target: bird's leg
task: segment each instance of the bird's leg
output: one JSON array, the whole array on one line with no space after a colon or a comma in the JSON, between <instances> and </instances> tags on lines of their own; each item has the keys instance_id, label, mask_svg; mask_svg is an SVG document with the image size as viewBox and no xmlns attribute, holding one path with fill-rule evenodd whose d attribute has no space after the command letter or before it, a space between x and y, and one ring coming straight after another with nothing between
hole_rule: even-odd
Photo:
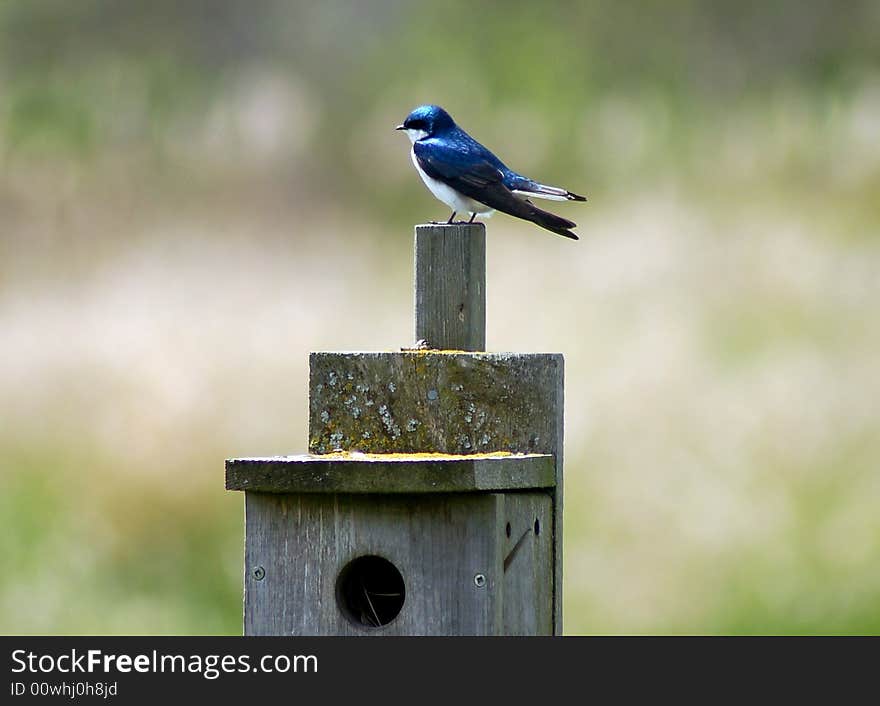
<instances>
[{"instance_id":1,"label":"bird's leg","mask_svg":"<svg viewBox=\"0 0 880 706\"><path fill-rule=\"evenodd\" d=\"M473 223L476 216L477 215L476 212L472 212L471 216L468 222L469 223Z\"/></svg>"},{"instance_id":2,"label":"bird's leg","mask_svg":"<svg viewBox=\"0 0 880 706\"><path fill-rule=\"evenodd\" d=\"M455 211L453 211L447 222L447 224L452 224L455 216L457 212Z\"/></svg>"}]
</instances>

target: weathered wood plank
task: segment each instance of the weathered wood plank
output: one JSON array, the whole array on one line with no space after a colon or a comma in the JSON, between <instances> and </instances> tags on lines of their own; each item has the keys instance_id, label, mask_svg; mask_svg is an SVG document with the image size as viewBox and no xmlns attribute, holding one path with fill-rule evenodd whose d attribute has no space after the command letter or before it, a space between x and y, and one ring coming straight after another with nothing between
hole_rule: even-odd
<instances>
[{"instance_id":1,"label":"weathered wood plank","mask_svg":"<svg viewBox=\"0 0 880 706\"><path fill-rule=\"evenodd\" d=\"M502 598L504 635L553 635L554 618L553 613L553 504L551 495L539 493L505 493L501 515L501 540L504 546Z\"/></svg>"},{"instance_id":2,"label":"weathered wood plank","mask_svg":"<svg viewBox=\"0 0 880 706\"><path fill-rule=\"evenodd\" d=\"M495 529L499 521L500 494L394 496L313 494L307 495L282 495L250 492L246 494L245 635L501 635L502 625L501 589L503 557ZM336 585L341 571L354 558L376 554L390 561L400 571L405 587L403 608L395 619L383 627L372 627L353 620L341 609Z\"/></svg>"},{"instance_id":3,"label":"weathered wood plank","mask_svg":"<svg viewBox=\"0 0 880 706\"><path fill-rule=\"evenodd\" d=\"M415 304L414 309L415 339L426 343L429 348L480 351L485 350L485 296L486 250L485 227L482 223L463 224L428 224L415 226L414 291Z\"/></svg>"},{"instance_id":4,"label":"weathered wood plank","mask_svg":"<svg viewBox=\"0 0 880 706\"><path fill-rule=\"evenodd\" d=\"M478 353L417 351L374 353L312 353L310 357L309 452L328 453L337 450L382 453L406 453L429 452L464 454L497 451L520 453L556 453L557 442L558 408L563 362L561 354Z\"/></svg>"},{"instance_id":5,"label":"weathered wood plank","mask_svg":"<svg viewBox=\"0 0 880 706\"><path fill-rule=\"evenodd\" d=\"M554 458L550 455L505 455L349 454L305 455L296 456L232 459L226 461L226 489L276 493L366 493L389 494L441 493L550 488L555 484Z\"/></svg>"},{"instance_id":6,"label":"weathered wood plank","mask_svg":"<svg viewBox=\"0 0 880 706\"><path fill-rule=\"evenodd\" d=\"M563 515L563 489L564 411L564 367L561 354L558 374L555 379L556 392L553 396L555 400L553 415L553 426L554 434L553 449L556 465L556 484L553 491L553 569L554 577L553 600L553 622L555 635L563 635Z\"/></svg>"}]
</instances>

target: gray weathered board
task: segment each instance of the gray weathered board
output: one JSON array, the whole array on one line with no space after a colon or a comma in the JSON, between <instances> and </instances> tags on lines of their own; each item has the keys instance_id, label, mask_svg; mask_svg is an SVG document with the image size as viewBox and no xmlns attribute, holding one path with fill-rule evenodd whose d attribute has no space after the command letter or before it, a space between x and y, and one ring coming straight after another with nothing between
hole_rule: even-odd
<instances>
[{"instance_id":1,"label":"gray weathered board","mask_svg":"<svg viewBox=\"0 0 880 706\"><path fill-rule=\"evenodd\" d=\"M429 348L480 351L485 349L486 314L485 309L486 294L485 289L486 249L485 227L482 223L429 224L416 226L414 252L414 320L416 341L423 341Z\"/></svg>"},{"instance_id":2,"label":"gray weathered board","mask_svg":"<svg viewBox=\"0 0 880 706\"><path fill-rule=\"evenodd\" d=\"M270 493L315 493L384 494L449 493L552 488L555 484L555 461L550 454L499 454L493 455L413 454L306 454L294 456L231 459L226 462L226 489Z\"/></svg>"},{"instance_id":3,"label":"gray weathered board","mask_svg":"<svg viewBox=\"0 0 880 706\"><path fill-rule=\"evenodd\" d=\"M551 588L552 548L552 498L541 492L407 495L268 494L246 493L245 633L249 635L492 635L551 634L553 621ZM339 611L337 580L344 565L359 556L380 554L400 569L406 588L403 607L396 619L382 627L365 627Z\"/></svg>"},{"instance_id":4,"label":"gray weathered board","mask_svg":"<svg viewBox=\"0 0 880 706\"><path fill-rule=\"evenodd\" d=\"M337 450L388 453L436 452L462 454L497 451L556 454L560 448L563 358L557 354L480 353L420 351L366 353L313 352L310 357L309 414L309 452L328 453Z\"/></svg>"}]
</instances>

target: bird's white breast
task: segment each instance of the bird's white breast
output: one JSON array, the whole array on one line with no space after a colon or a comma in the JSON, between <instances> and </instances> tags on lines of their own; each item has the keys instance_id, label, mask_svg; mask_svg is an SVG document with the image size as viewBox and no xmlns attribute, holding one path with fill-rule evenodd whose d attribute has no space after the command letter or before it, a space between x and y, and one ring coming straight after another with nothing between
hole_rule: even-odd
<instances>
[{"instance_id":1,"label":"bird's white breast","mask_svg":"<svg viewBox=\"0 0 880 706\"><path fill-rule=\"evenodd\" d=\"M493 209L462 194L440 181L429 176L419 164L413 148L411 154L411 159L417 171L425 184L435 197L455 211L461 213L475 213L479 215L488 216L494 213Z\"/></svg>"}]
</instances>

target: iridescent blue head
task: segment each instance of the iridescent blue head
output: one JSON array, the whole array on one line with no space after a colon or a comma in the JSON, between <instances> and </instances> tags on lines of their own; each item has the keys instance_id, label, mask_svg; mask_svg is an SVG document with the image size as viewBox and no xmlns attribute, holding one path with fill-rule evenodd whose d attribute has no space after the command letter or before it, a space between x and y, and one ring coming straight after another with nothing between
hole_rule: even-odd
<instances>
[{"instance_id":1,"label":"iridescent blue head","mask_svg":"<svg viewBox=\"0 0 880 706\"><path fill-rule=\"evenodd\" d=\"M405 130L413 142L425 138L433 136L455 126L453 119L443 108L435 105L423 105L416 108L407 116L402 125L396 126L396 130Z\"/></svg>"}]
</instances>

